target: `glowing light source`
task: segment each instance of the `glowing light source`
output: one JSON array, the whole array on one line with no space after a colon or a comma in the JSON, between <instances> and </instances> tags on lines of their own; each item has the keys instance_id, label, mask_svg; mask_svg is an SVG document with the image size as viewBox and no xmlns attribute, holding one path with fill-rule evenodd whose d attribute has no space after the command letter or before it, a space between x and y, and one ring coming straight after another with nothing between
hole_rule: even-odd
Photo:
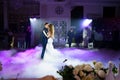
<instances>
[{"instance_id":1,"label":"glowing light source","mask_svg":"<svg viewBox=\"0 0 120 80\"><path fill-rule=\"evenodd\" d=\"M34 18L33 17L33 21L36 21L38 19Z\"/></svg>"},{"instance_id":2,"label":"glowing light source","mask_svg":"<svg viewBox=\"0 0 120 80\"><path fill-rule=\"evenodd\" d=\"M30 21L36 21L38 19L34 18L30 18Z\"/></svg>"},{"instance_id":3,"label":"glowing light source","mask_svg":"<svg viewBox=\"0 0 120 80\"><path fill-rule=\"evenodd\" d=\"M32 21L32 18L28 19L31 21Z\"/></svg>"},{"instance_id":4,"label":"glowing light source","mask_svg":"<svg viewBox=\"0 0 120 80\"><path fill-rule=\"evenodd\" d=\"M83 27L87 27L92 21L92 19L85 19L82 24Z\"/></svg>"}]
</instances>

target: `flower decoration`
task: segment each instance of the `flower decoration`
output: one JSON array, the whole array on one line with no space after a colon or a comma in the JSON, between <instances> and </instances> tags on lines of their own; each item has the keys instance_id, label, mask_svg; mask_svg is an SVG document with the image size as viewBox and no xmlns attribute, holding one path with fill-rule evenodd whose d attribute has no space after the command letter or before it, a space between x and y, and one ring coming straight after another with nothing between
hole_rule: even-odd
<instances>
[{"instance_id":1,"label":"flower decoration","mask_svg":"<svg viewBox=\"0 0 120 80\"><path fill-rule=\"evenodd\" d=\"M94 60L93 62L93 66L92 66L89 64L85 64L77 65L73 67L72 65L67 65L69 66L66 65L61 69L58 71L57 72L58 74L62 76L63 80L105 80L106 75L108 71L108 68L110 67L104 68L104 67L102 62L98 62ZM117 67L115 65L111 65L113 66L112 71L114 74L118 73ZM112 62L109 62L110 65Z\"/></svg>"}]
</instances>

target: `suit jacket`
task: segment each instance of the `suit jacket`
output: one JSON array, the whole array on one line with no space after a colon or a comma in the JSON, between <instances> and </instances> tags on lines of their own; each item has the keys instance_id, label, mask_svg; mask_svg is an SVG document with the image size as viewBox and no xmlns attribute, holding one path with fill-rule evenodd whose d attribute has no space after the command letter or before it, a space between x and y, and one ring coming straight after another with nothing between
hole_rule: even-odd
<instances>
[{"instance_id":1,"label":"suit jacket","mask_svg":"<svg viewBox=\"0 0 120 80\"><path fill-rule=\"evenodd\" d=\"M47 44L48 39L44 34L42 31L42 44L43 46ZM49 29L45 28L42 30L46 32L47 35L48 30Z\"/></svg>"}]
</instances>

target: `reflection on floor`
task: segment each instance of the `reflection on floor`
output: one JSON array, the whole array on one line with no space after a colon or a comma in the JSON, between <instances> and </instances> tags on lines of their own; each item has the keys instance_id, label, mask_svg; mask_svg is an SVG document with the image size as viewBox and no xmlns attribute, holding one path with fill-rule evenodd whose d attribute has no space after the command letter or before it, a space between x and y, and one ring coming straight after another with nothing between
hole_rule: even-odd
<instances>
[{"instance_id":1,"label":"reflection on floor","mask_svg":"<svg viewBox=\"0 0 120 80\"><path fill-rule=\"evenodd\" d=\"M62 55L52 56L48 56L43 60L40 59L41 49L43 48L39 47L34 47L36 48L26 50L17 52L19 51L12 49L14 50L8 50L0 51L0 60L2 63L3 69L0 73L0 76L6 78L38 78L42 77L46 75L52 75L56 77L61 77L55 72L60 69L61 69L62 66L66 65L70 65L72 64L74 66L78 64L87 63L91 64L92 66L92 61L95 60L100 61L104 63L104 66L107 66L108 61L113 61L118 67L118 63L120 63L120 51L116 51L103 49L86 49L68 48L62 48L56 49L59 53L63 55L63 57L60 56Z\"/></svg>"}]
</instances>

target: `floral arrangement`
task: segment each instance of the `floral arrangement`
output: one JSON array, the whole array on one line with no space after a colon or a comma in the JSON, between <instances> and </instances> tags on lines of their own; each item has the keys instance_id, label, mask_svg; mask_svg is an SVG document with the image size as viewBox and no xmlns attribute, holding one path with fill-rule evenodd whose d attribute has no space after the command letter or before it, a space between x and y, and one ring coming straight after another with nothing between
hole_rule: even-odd
<instances>
[{"instance_id":1,"label":"floral arrangement","mask_svg":"<svg viewBox=\"0 0 120 80\"><path fill-rule=\"evenodd\" d=\"M85 64L77 65L74 67L71 65L68 66L66 65L61 69L58 71L57 72L58 74L62 76L63 80L105 80L105 77L108 72L108 68L104 68L102 63L101 62L93 61L93 66L92 66L89 64ZM117 72L117 68L114 64L112 70L113 74L116 74ZM109 63L111 63L110 61Z\"/></svg>"}]
</instances>

